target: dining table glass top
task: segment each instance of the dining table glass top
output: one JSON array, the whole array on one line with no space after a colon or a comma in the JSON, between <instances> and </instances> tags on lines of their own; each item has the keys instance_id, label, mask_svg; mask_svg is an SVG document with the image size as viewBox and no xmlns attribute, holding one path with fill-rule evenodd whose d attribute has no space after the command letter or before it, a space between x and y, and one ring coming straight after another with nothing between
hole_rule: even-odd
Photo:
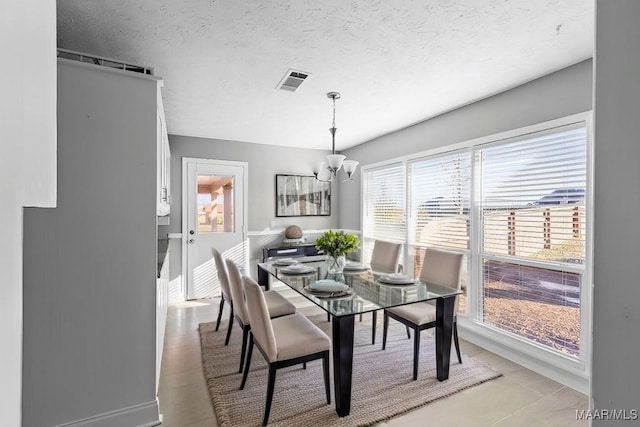
<instances>
[{"instance_id":1,"label":"dining table glass top","mask_svg":"<svg viewBox=\"0 0 640 427\"><path fill-rule=\"evenodd\" d=\"M352 315L424 301L435 300L439 298L454 297L462 292L456 289L411 278L410 283L384 283L389 280L388 274L374 271L368 268L354 269L345 269L341 274L328 273L328 267L323 257L318 256L313 257L298 257L294 259L298 267L291 268L292 264L286 265L277 259L258 264L258 266L306 298L332 315L338 317ZM317 292L318 282L344 289L333 292Z\"/></svg>"}]
</instances>

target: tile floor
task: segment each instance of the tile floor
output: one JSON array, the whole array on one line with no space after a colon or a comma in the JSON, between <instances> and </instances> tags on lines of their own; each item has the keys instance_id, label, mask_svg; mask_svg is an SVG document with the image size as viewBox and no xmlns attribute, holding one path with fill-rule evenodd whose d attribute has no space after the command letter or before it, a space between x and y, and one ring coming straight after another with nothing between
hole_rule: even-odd
<instances>
[{"instance_id":1,"label":"tile floor","mask_svg":"<svg viewBox=\"0 0 640 427\"><path fill-rule=\"evenodd\" d=\"M465 353L489 364L502 373L503 377L461 392L384 423L379 426L411 427L425 425L427 420L439 419L438 425L471 427L560 426L587 426L589 422L576 420L576 409L588 409L588 397L461 339L461 349ZM158 397L164 427L209 427L217 425L208 395L201 368L199 338L197 330L199 323L216 321L218 306L217 300L203 300L182 303L170 306L168 315ZM319 309L289 289L275 288L288 295L304 314L319 313ZM226 327L228 313L225 308L222 327Z\"/></svg>"}]
</instances>

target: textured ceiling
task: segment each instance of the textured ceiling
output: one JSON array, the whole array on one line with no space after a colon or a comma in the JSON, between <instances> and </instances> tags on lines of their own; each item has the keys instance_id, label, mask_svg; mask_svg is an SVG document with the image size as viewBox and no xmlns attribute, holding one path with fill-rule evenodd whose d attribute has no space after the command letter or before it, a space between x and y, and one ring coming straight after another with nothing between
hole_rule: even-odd
<instances>
[{"instance_id":1,"label":"textured ceiling","mask_svg":"<svg viewBox=\"0 0 640 427\"><path fill-rule=\"evenodd\" d=\"M153 67L164 80L163 97L169 133L195 136L330 150L331 102L325 95L330 91L342 92L336 107L337 149L344 149L512 87L593 56L594 0L383 0L272 0L107 0L58 0L58 47ZM289 68L312 73L295 93L275 89L277 85Z\"/></svg>"}]
</instances>

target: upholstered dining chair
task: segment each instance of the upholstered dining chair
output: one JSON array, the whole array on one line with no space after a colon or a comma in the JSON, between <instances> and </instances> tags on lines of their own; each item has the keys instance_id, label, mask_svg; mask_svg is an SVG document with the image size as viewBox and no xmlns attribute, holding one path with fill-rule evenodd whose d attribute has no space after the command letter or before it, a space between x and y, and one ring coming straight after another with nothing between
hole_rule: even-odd
<instances>
[{"instance_id":1,"label":"upholstered dining chair","mask_svg":"<svg viewBox=\"0 0 640 427\"><path fill-rule=\"evenodd\" d=\"M389 318L393 318L414 330L413 380L417 380L418 374L420 339L420 331L431 328L436 327L436 307L434 303L430 302L421 302L393 308L385 309L384 314L382 350L386 349L386 342ZM420 276L420 280L454 288L460 289L460 278L463 255L436 249L428 248L425 252L424 260ZM457 296L454 305L453 338L459 363L462 363L459 347L457 328L457 318L458 298Z\"/></svg>"},{"instance_id":2,"label":"upholstered dining chair","mask_svg":"<svg viewBox=\"0 0 640 427\"><path fill-rule=\"evenodd\" d=\"M331 344L330 338L326 334L303 315L298 313L273 319L270 318L265 296L260 287L255 281L247 276L243 276L243 281L251 328L246 362L240 388L244 389L250 368L252 352L255 345L268 363L268 383L263 425L267 425L269 417L275 385L276 373L277 369L305 363L314 360L323 359L323 372L327 404L330 404L329 355Z\"/></svg>"},{"instance_id":3,"label":"upholstered dining chair","mask_svg":"<svg viewBox=\"0 0 640 427\"><path fill-rule=\"evenodd\" d=\"M391 273L402 272L403 267L400 263L402 244L379 240L375 240L370 263L371 270L376 273ZM377 323L377 311L372 311L372 345L375 344L375 338ZM362 313L360 316L360 321L362 321ZM409 331L407 327L407 333L409 338Z\"/></svg>"},{"instance_id":4,"label":"upholstered dining chair","mask_svg":"<svg viewBox=\"0 0 640 427\"><path fill-rule=\"evenodd\" d=\"M225 302L228 302L231 311L230 313L229 322L225 344L228 345L234 316L233 311L233 301L229 286L229 279L225 263L222 256L219 251L212 247L212 253L216 267L218 280L220 284L221 292L222 296L220 302L218 315L215 330L218 331L220 324Z\"/></svg>"},{"instance_id":5,"label":"upholstered dining chair","mask_svg":"<svg viewBox=\"0 0 640 427\"><path fill-rule=\"evenodd\" d=\"M392 273L401 272L403 267L400 263L400 259L402 244L389 242L380 240L375 240L370 263L371 270L376 272L385 273Z\"/></svg>"},{"instance_id":6,"label":"upholstered dining chair","mask_svg":"<svg viewBox=\"0 0 640 427\"><path fill-rule=\"evenodd\" d=\"M230 259L226 259L226 263L229 279L230 290L232 295L234 311L234 316L239 325L242 330L242 339L239 374L242 372L245 356L248 335L251 327L242 279L240 272L235 262ZM270 318L275 318L292 314L296 312L296 307L280 294L275 291L263 291Z\"/></svg>"}]
</instances>

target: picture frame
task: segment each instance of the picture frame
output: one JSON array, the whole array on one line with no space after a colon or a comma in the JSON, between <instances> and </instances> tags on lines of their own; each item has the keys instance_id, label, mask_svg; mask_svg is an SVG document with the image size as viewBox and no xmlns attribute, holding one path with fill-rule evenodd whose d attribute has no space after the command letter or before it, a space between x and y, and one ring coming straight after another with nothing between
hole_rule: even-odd
<instances>
[{"instance_id":1,"label":"picture frame","mask_svg":"<svg viewBox=\"0 0 640 427\"><path fill-rule=\"evenodd\" d=\"M313 176L276 174L275 179L276 197L275 201L276 209L276 217L324 216L331 216L331 182L319 181Z\"/></svg>"}]
</instances>

